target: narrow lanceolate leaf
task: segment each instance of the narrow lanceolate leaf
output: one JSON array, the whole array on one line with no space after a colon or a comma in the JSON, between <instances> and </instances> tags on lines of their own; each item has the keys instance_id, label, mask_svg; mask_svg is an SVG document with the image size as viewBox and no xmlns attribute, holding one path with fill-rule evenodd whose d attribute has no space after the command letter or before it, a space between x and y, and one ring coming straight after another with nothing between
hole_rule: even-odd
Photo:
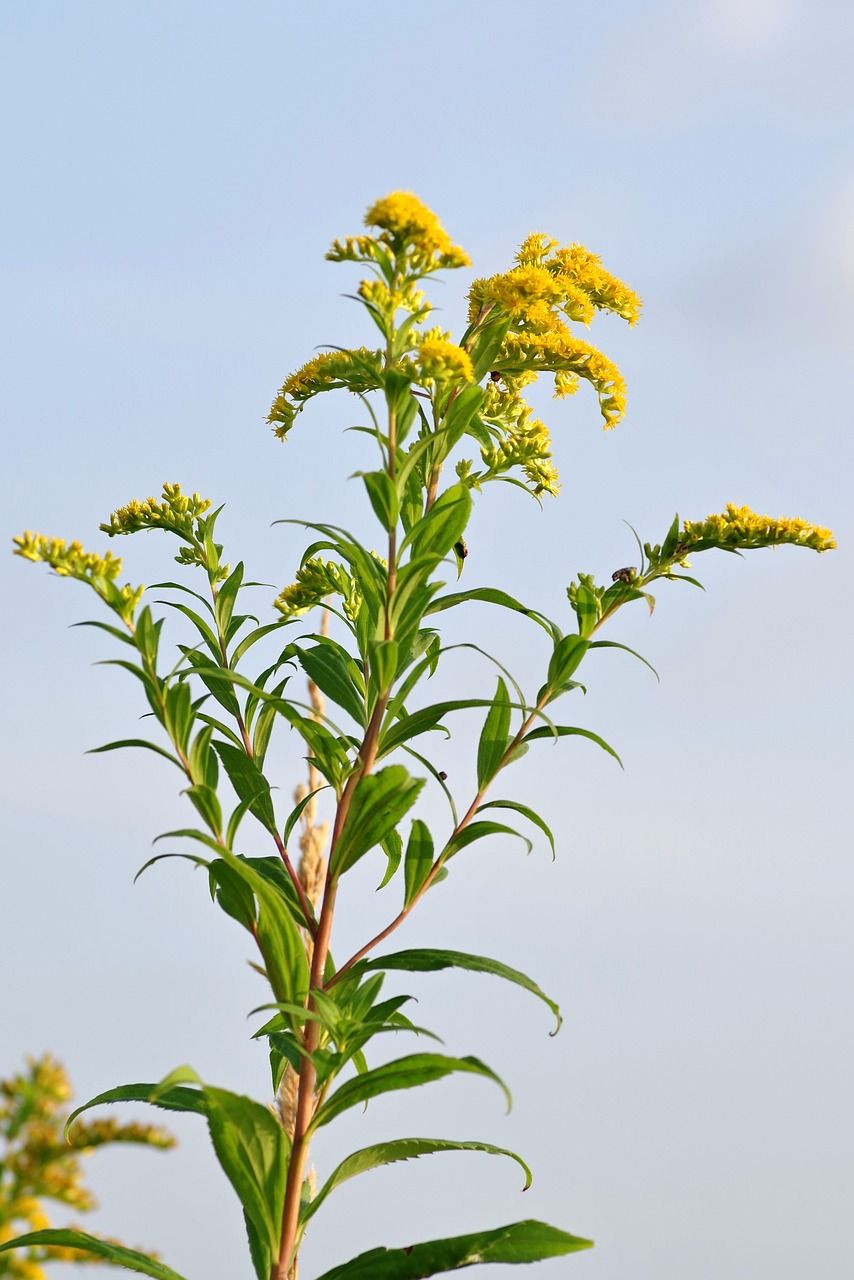
<instances>
[{"instance_id":1,"label":"narrow lanceolate leaf","mask_svg":"<svg viewBox=\"0 0 854 1280\"><path fill-rule=\"evenodd\" d=\"M333 1172L313 1200L303 1208L303 1223L307 1222L315 1214L329 1194L339 1185L352 1177L385 1165L410 1159L433 1153L471 1151L506 1157L516 1162L522 1169L525 1175L523 1190L528 1190L532 1181L531 1169L515 1152L482 1142L424 1138L405 1138L386 1142L363 1148L346 1157Z\"/></svg>"},{"instance_id":2,"label":"narrow lanceolate leaf","mask_svg":"<svg viewBox=\"0 0 854 1280\"><path fill-rule=\"evenodd\" d=\"M546 726L539 727L526 734L522 742L526 743L537 739L570 736L581 736L594 742L615 759L623 767L621 759L615 750L602 738L592 731L577 727L557 725L552 727Z\"/></svg>"},{"instance_id":3,"label":"narrow lanceolate leaf","mask_svg":"<svg viewBox=\"0 0 854 1280\"><path fill-rule=\"evenodd\" d=\"M590 642L589 649L610 648L621 650L630 654L650 669L660 683L660 677L658 672L654 666L641 654L632 648L619 642L614 641L600 640L601 641Z\"/></svg>"},{"instance_id":4,"label":"narrow lanceolate leaf","mask_svg":"<svg viewBox=\"0 0 854 1280\"><path fill-rule=\"evenodd\" d=\"M273 1260L277 1256L280 1230L277 1207L282 1201L290 1147L286 1134L270 1110L249 1098L204 1084L190 1068L179 1068L158 1085L152 1083L124 1085L104 1092L74 1111L66 1124L66 1131L80 1114L98 1105L123 1101L145 1102L167 1110L196 1112L207 1118L210 1135L219 1163L240 1199L244 1212L253 1260L259 1280L268 1280ZM199 1088L172 1081L197 1080ZM163 1280L174 1273L163 1271ZM147 1273L159 1276L160 1272Z\"/></svg>"},{"instance_id":5,"label":"narrow lanceolate leaf","mask_svg":"<svg viewBox=\"0 0 854 1280\"><path fill-rule=\"evenodd\" d=\"M247 803L249 809L269 832L276 834L275 814L268 781L252 760L248 757L244 751L228 744L217 741L213 744L239 800Z\"/></svg>"},{"instance_id":6,"label":"narrow lanceolate leaf","mask_svg":"<svg viewBox=\"0 0 854 1280\"><path fill-rule=\"evenodd\" d=\"M182 1280L181 1276L166 1265L140 1252L72 1228L60 1228L35 1231L0 1244L0 1252L43 1246L51 1246L78 1249L92 1257L152 1277L156 1280Z\"/></svg>"},{"instance_id":7,"label":"narrow lanceolate leaf","mask_svg":"<svg viewBox=\"0 0 854 1280\"><path fill-rule=\"evenodd\" d=\"M399 823L414 803L423 785L423 779L413 779L402 765L393 765L360 780L355 790L348 817L334 850L332 858L332 871L339 876L351 867L367 852L382 841Z\"/></svg>"},{"instance_id":8,"label":"narrow lanceolate leaf","mask_svg":"<svg viewBox=\"0 0 854 1280\"><path fill-rule=\"evenodd\" d=\"M504 1263L515 1264L534 1262L591 1248L593 1242L570 1234L535 1220L527 1220L493 1230L425 1242L400 1248L375 1248L325 1273L319 1280L425 1280L429 1277L476 1264Z\"/></svg>"},{"instance_id":9,"label":"narrow lanceolate leaf","mask_svg":"<svg viewBox=\"0 0 854 1280\"><path fill-rule=\"evenodd\" d=\"M436 1081L454 1073L473 1073L492 1080L503 1090L509 1109L511 1097L506 1086L494 1072L476 1057L470 1056L456 1058L438 1054L423 1053L410 1055L379 1066L341 1085L318 1110L311 1127L313 1131L327 1124L345 1111L383 1093L411 1088Z\"/></svg>"},{"instance_id":10,"label":"narrow lanceolate leaf","mask_svg":"<svg viewBox=\"0 0 854 1280\"><path fill-rule=\"evenodd\" d=\"M349 671L346 660L338 650L328 645L318 645L311 648L297 649L296 655L307 676L333 701L355 719L357 723L364 727L366 720L364 697L357 688Z\"/></svg>"},{"instance_id":11,"label":"narrow lanceolate leaf","mask_svg":"<svg viewBox=\"0 0 854 1280\"><path fill-rule=\"evenodd\" d=\"M252 1257L258 1280L269 1280L273 1261L277 1258L280 1235L279 1207L283 1199L290 1145L283 1129L270 1110L249 1098L206 1086L204 1091L208 1107L209 1130L217 1158L243 1206Z\"/></svg>"},{"instance_id":12,"label":"narrow lanceolate leaf","mask_svg":"<svg viewBox=\"0 0 854 1280\"><path fill-rule=\"evenodd\" d=\"M479 740L477 756L477 773L478 787L483 788L493 777L501 763L508 744L511 715L511 707L506 685L500 676L494 701L488 712Z\"/></svg>"},{"instance_id":13,"label":"narrow lanceolate leaf","mask_svg":"<svg viewBox=\"0 0 854 1280\"><path fill-rule=\"evenodd\" d=\"M206 1114L206 1103L203 1095L198 1089L180 1085L174 1085L164 1089L155 1082L133 1083L116 1087L99 1094L75 1109L68 1118L65 1125L66 1137L74 1121L82 1114L97 1106L122 1102L141 1102L167 1110L179 1112L192 1112L198 1114Z\"/></svg>"},{"instance_id":14,"label":"narrow lanceolate leaf","mask_svg":"<svg viewBox=\"0 0 854 1280\"><path fill-rule=\"evenodd\" d=\"M412 560L422 557L433 557L439 559L447 555L462 536L469 519L472 503L469 488L461 483L456 483L443 492L430 509L427 515L415 524L403 544L412 543Z\"/></svg>"},{"instance_id":15,"label":"narrow lanceolate leaf","mask_svg":"<svg viewBox=\"0 0 854 1280\"><path fill-rule=\"evenodd\" d=\"M431 834L425 823L419 819L415 819L412 824L404 861L404 906L409 907L422 887L434 860L434 846Z\"/></svg>"},{"instance_id":16,"label":"narrow lanceolate leaf","mask_svg":"<svg viewBox=\"0 0 854 1280\"><path fill-rule=\"evenodd\" d=\"M285 898L279 888L249 862L222 848L219 856L252 890L258 902L257 939L264 958L267 976L277 1000L298 1004L303 1002L309 986L309 969L302 935Z\"/></svg>"},{"instance_id":17,"label":"narrow lanceolate leaf","mask_svg":"<svg viewBox=\"0 0 854 1280\"><path fill-rule=\"evenodd\" d=\"M519 813L540 829L545 835L549 843L553 858L555 857L555 843L553 834L550 828L542 818L531 808L519 802L507 800L493 800L480 805L477 811L478 813L491 808L509 809Z\"/></svg>"},{"instance_id":18,"label":"narrow lanceolate leaf","mask_svg":"<svg viewBox=\"0 0 854 1280\"><path fill-rule=\"evenodd\" d=\"M527 975L495 959L452 950L420 948L401 951L363 961L360 966L365 970L401 970L415 972L432 972L451 967L500 977L523 988L545 1003L553 1013L556 1020L555 1032L559 1029L562 1021L558 1005Z\"/></svg>"},{"instance_id":19,"label":"narrow lanceolate leaf","mask_svg":"<svg viewBox=\"0 0 854 1280\"><path fill-rule=\"evenodd\" d=\"M150 750L170 761L180 769L184 768L176 756L158 745L142 739L125 739L115 741L89 750L86 754L96 754L126 748L141 748Z\"/></svg>"}]
</instances>

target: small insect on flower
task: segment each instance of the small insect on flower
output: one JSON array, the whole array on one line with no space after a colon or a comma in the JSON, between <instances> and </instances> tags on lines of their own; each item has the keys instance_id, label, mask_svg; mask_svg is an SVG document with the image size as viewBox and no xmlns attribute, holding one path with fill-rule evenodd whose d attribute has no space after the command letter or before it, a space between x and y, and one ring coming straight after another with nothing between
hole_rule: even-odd
<instances>
[{"instance_id":1,"label":"small insect on flower","mask_svg":"<svg viewBox=\"0 0 854 1280\"><path fill-rule=\"evenodd\" d=\"M636 575L636 571L633 565L616 570L611 576L612 582L622 582L627 584L631 583Z\"/></svg>"}]
</instances>

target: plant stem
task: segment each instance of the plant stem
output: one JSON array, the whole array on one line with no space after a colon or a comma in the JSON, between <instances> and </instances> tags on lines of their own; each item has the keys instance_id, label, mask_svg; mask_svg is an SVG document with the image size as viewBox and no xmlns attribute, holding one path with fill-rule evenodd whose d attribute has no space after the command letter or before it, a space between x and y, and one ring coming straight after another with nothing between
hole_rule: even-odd
<instances>
[{"instance_id":1,"label":"plant stem","mask_svg":"<svg viewBox=\"0 0 854 1280\"><path fill-rule=\"evenodd\" d=\"M448 856L448 851L453 841L472 821L488 789L489 783L479 788L467 811L457 824L442 851L435 860L417 893L389 924L349 958L336 972L324 986L328 989L335 985L354 965L400 926L428 890ZM530 728L546 701L546 694L538 702L536 707L524 721L508 745L493 775L493 779L506 764Z\"/></svg>"},{"instance_id":2,"label":"plant stem","mask_svg":"<svg viewBox=\"0 0 854 1280\"><path fill-rule=\"evenodd\" d=\"M283 1204L279 1257L271 1272L271 1280L294 1280L296 1265L295 1249L298 1232L302 1187L310 1144L310 1125L316 1110L316 1069L312 1058L319 1045L321 1030L320 1024L310 1018L306 1023L295 1113L294 1129ZM379 694L352 771L348 777L338 803L331 836L329 858L321 910L314 941L306 1008L311 1011L314 1007L312 991L323 987L323 977L328 956L337 892L337 874L334 868L335 849L346 822L358 782L370 773L376 760L380 732L390 693L384 689ZM387 582L385 613L385 639L392 639L391 610L396 583L397 532L395 526L389 531ZM388 472L393 483L396 471L396 414L393 404L388 404ZM387 363L392 363L392 344L390 339L387 350Z\"/></svg>"}]
</instances>

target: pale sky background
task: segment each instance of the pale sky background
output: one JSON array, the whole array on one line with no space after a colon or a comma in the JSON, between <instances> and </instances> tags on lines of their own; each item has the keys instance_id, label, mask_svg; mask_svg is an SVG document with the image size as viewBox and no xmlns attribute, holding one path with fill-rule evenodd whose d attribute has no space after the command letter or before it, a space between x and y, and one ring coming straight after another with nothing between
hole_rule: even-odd
<instances>
[{"instance_id":1,"label":"pale sky background","mask_svg":"<svg viewBox=\"0 0 854 1280\"><path fill-rule=\"evenodd\" d=\"M626 613L611 636L639 646L661 671L662 685L626 657L604 654L588 664L589 696L564 715L605 734L623 754L627 772L583 742L530 753L508 792L540 808L558 832L558 862L496 842L459 857L450 880L398 936L399 945L447 945L499 956L529 972L561 1001L567 1024L554 1040L545 1010L504 984L464 975L388 983L422 996L416 1017L445 1036L449 1052L478 1053L509 1081L517 1103L508 1119L492 1086L458 1079L376 1103L325 1132L316 1154L321 1174L353 1147L407 1133L482 1139L521 1150L535 1168L535 1187L521 1198L514 1168L477 1156L439 1156L350 1182L318 1219L305 1253L306 1280L365 1249L537 1217L596 1239L594 1252L544 1264L532 1275L590 1280L849 1280L854 1239L854 1146L850 826L851 434L854 243L850 5L819 0L722 0L675 4L345 3L5 2L0 13L3 503L7 535L27 526L103 546L96 524L114 507L173 478L229 503L220 525L229 552L263 581L290 581L301 542L274 518L321 514L367 529L360 489L344 480L365 458L347 399L317 404L283 448L262 421L278 384L322 342L372 341L362 315L345 299L359 272L322 260L331 237L356 231L369 200L394 188L413 189L434 207L483 273L503 268L529 229L589 244L646 299L638 328L600 319L590 336L621 363L631 388L627 422L605 436L592 395L541 405L550 415L565 492L542 513L513 489L488 492L476 505L467 581L503 585L569 623L564 586L579 568L605 577L635 554L623 518L659 541L675 511L698 518L732 500L834 526L842 549L823 558L795 550L696 559L708 593L662 587L655 617ZM245 1017L261 994L244 934L210 906L204 881L176 862L130 884L155 835L187 819L167 767L142 755L84 756L84 749L134 732L141 699L122 672L88 665L113 653L105 637L67 625L97 612L86 591L4 558L3 869L0 893L0 1074L47 1047L66 1061L80 1097L189 1062L210 1082L264 1097L268 1070ZM154 1249L189 1280L249 1277L240 1213L197 1120L188 1117L178 1153L104 1152L87 1166L103 1205L90 1227ZM346 889L335 950L346 954L396 908L396 889L374 896L380 860L371 858ZM532 686L545 658L528 631L482 608L453 624L487 641ZM121 545L133 582L174 573L166 541L140 539ZM445 767L464 796L475 721L460 719ZM294 745L283 732L273 755L285 802L300 773ZM470 273L455 273L433 292L457 327ZM447 678L491 690L492 673L460 659Z\"/></svg>"}]
</instances>

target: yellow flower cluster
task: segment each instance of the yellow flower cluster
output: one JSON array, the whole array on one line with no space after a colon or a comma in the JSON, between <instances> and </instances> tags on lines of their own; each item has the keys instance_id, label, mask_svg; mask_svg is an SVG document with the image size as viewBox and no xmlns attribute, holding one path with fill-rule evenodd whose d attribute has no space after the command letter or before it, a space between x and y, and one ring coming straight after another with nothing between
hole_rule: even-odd
<instances>
[{"instance_id":1,"label":"yellow flower cluster","mask_svg":"<svg viewBox=\"0 0 854 1280\"><path fill-rule=\"evenodd\" d=\"M828 551L836 547L836 541L830 529L812 524L800 518L776 518L755 513L748 507L729 503L723 513L712 514L704 521L685 521L680 533L679 549L685 553L712 547L721 547L740 550L787 544L807 547L818 552Z\"/></svg>"},{"instance_id":2,"label":"yellow flower cluster","mask_svg":"<svg viewBox=\"0 0 854 1280\"><path fill-rule=\"evenodd\" d=\"M515 258L520 265L543 266L567 284L571 284L597 309L611 311L632 324L636 323L641 311L642 303L638 295L623 282L605 269L600 258L578 243L562 247L555 241L541 233L534 233L524 241Z\"/></svg>"},{"instance_id":3,"label":"yellow flower cluster","mask_svg":"<svg viewBox=\"0 0 854 1280\"><path fill-rule=\"evenodd\" d=\"M417 379L420 384L426 386L455 381L472 382L474 377L471 357L463 348L451 341L450 335L439 328L435 328L425 332L417 337L413 355L413 361L417 374Z\"/></svg>"},{"instance_id":4,"label":"yellow flower cluster","mask_svg":"<svg viewBox=\"0 0 854 1280\"><path fill-rule=\"evenodd\" d=\"M325 561L316 556L304 562L297 571L296 582L282 589L273 606L287 618L297 617L318 606L331 594L341 598L343 611L351 621L355 620L362 602L361 594L356 583L348 571L334 561Z\"/></svg>"},{"instance_id":5,"label":"yellow flower cluster","mask_svg":"<svg viewBox=\"0 0 854 1280\"><path fill-rule=\"evenodd\" d=\"M616 365L595 347L574 335L567 321L589 323L597 310L613 311L632 324L637 320L642 303L636 294L617 278L605 270L599 258L580 245L558 246L558 242L538 232L526 238L516 256L516 265L509 271L474 281L469 296L469 321L474 327L497 309L509 318L509 329L492 365L510 391L517 391L541 373L553 373L556 397L575 393L580 377L591 383L597 392L606 429L615 426L625 414L626 385Z\"/></svg>"},{"instance_id":6,"label":"yellow flower cluster","mask_svg":"<svg viewBox=\"0 0 854 1280\"><path fill-rule=\"evenodd\" d=\"M159 528L174 532L183 537L192 539L196 531L196 521L212 506L211 499L202 498L198 493L183 495L180 484L167 482L163 486L161 501L151 496L144 500L133 500L111 514L109 521L100 525L101 530L111 536L131 534L143 529Z\"/></svg>"},{"instance_id":7,"label":"yellow flower cluster","mask_svg":"<svg viewBox=\"0 0 854 1280\"><path fill-rule=\"evenodd\" d=\"M624 416L626 404L626 383L618 367L597 348L575 335L564 325L559 322L548 331L510 330L506 336L502 349L495 361L495 369L509 380L527 373L555 372L555 393L559 398L576 392L579 377L588 380L597 392L605 428L614 428Z\"/></svg>"},{"instance_id":8,"label":"yellow flower cluster","mask_svg":"<svg viewBox=\"0 0 854 1280\"><path fill-rule=\"evenodd\" d=\"M381 352L360 348L354 350L336 351L321 353L290 375L283 384L268 414L268 423L275 424L274 433L280 439L284 439L305 403L317 394L339 388L345 388L353 392L363 392L375 389L380 385L382 369Z\"/></svg>"},{"instance_id":9,"label":"yellow flower cluster","mask_svg":"<svg viewBox=\"0 0 854 1280\"><path fill-rule=\"evenodd\" d=\"M51 1224L41 1202L48 1198L83 1212L96 1208L95 1199L82 1182L81 1154L108 1143L133 1142L164 1149L174 1145L174 1139L162 1128L136 1123L122 1125L112 1120L76 1123L71 1132L70 1146L63 1137L67 1103L73 1093L62 1065L48 1055L27 1060L26 1070L0 1081L0 1242L10 1241L27 1232L48 1229ZM47 1280L41 1264L56 1261L84 1261L84 1255L69 1247L48 1245L2 1255L0 1274L15 1280ZM99 1261L85 1254L85 1261Z\"/></svg>"},{"instance_id":10,"label":"yellow flower cluster","mask_svg":"<svg viewBox=\"0 0 854 1280\"><path fill-rule=\"evenodd\" d=\"M26 530L22 535L12 538L16 548L14 553L33 562L47 563L57 574L91 582L98 577L113 582L121 572L122 560L108 552L103 558L94 553L86 553L78 540L67 544L64 539L52 538Z\"/></svg>"},{"instance_id":11,"label":"yellow flower cluster","mask_svg":"<svg viewBox=\"0 0 854 1280\"><path fill-rule=\"evenodd\" d=\"M134 588L127 584L116 586L115 581L121 571L123 560L108 553L103 557L86 552L78 541L67 543L63 539L47 537L29 530L13 538L14 553L30 561L46 563L60 576L73 578L91 585L105 602L129 624L144 592L144 586Z\"/></svg>"},{"instance_id":12,"label":"yellow flower cluster","mask_svg":"<svg viewBox=\"0 0 854 1280\"><path fill-rule=\"evenodd\" d=\"M369 208L364 219L366 226L380 228L379 237L361 236L335 240L326 258L334 261L353 260L383 261L383 245L396 255L406 253L422 272L469 266L471 261L465 251L451 240L435 213L412 193L398 191L381 198Z\"/></svg>"}]
</instances>

